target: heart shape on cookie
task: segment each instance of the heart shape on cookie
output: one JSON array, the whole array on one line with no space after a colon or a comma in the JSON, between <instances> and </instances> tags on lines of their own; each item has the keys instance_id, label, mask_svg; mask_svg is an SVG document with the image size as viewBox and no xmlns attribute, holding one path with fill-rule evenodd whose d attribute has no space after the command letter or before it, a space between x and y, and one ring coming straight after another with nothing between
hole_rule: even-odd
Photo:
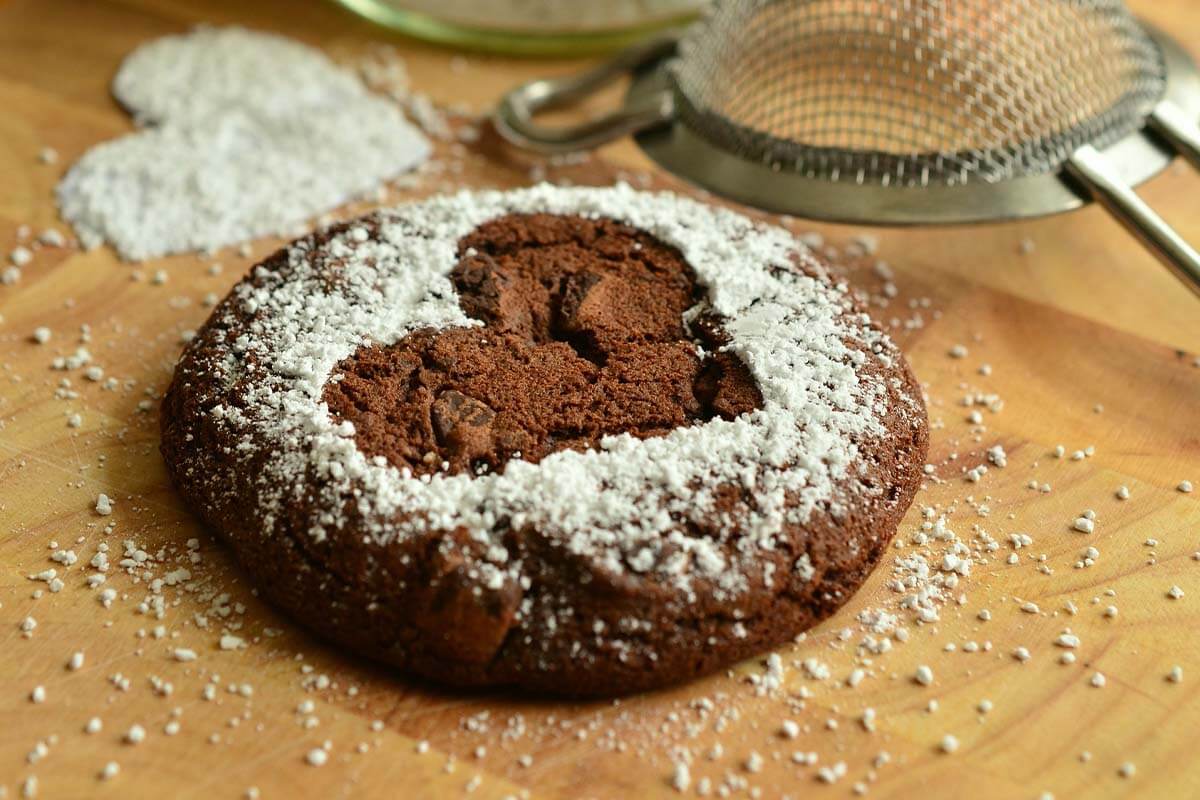
<instances>
[{"instance_id":1,"label":"heart shape on cookie","mask_svg":"<svg viewBox=\"0 0 1200 800\"><path fill-rule=\"evenodd\" d=\"M643 439L720 416L728 420L761 406L761 397L745 366L733 354L717 352L724 336L713 315L696 317L689 332L683 316L703 299L694 274L677 250L628 225L610 220L545 214L513 215L490 220L459 241L459 261L450 275L464 313L484 326L418 330L389 345L367 345L337 367L323 394L335 420L352 422L359 450L417 474L498 471L511 457L535 464L554 451L595 449L604 437L624 433Z\"/></svg>"}]
</instances>

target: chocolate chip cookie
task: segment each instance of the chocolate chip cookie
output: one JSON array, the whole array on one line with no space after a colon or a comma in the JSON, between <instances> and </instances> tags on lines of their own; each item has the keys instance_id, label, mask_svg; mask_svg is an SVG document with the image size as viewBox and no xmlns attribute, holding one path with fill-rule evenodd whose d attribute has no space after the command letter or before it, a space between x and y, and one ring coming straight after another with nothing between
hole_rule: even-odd
<instances>
[{"instance_id":1,"label":"chocolate chip cookie","mask_svg":"<svg viewBox=\"0 0 1200 800\"><path fill-rule=\"evenodd\" d=\"M457 685L510 685L541 693L608 696L690 678L778 645L837 610L878 562L919 483L927 445L927 422L919 388L897 349L791 233L670 194L641 193L626 187L573 189L544 186L514 192L465 193L383 211L303 237L256 266L219 306L184 353L164 402L162 449L174 482L188 502L231 546L267 597L321 635L420 676Z\"/></svg>"}]
</instances>

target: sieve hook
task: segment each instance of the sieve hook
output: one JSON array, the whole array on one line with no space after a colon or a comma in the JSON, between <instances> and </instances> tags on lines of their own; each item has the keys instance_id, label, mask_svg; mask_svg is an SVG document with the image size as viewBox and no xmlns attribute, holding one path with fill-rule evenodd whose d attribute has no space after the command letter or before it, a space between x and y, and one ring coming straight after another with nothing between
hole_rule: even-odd
<instances>
[{"instance_id":1,"label":"sieve hook","mask_svg":"<svg viewBox=\"0 0 1200 800\"><path fill-rule=\"evenodd\" d=\"M1090 195L1111 214L1167 266L1196 294L1200 296L1200 254L1172 228L1123 180L1104 155L1089 144L1074 152L1066 164L1067 172L1086 187ZM1173 102L1161 101L1149 117L1150 125L1196 168L1200 170L1200 130Z\"/></svg>"},{"instance_id":2,"label":"sieve hook","mask_svg":"<svg viewBox=\"0 0 1200 800\"><path fill-rule=\"evenodd\" d=\"M537 80L521 85L504 96L493 116L494 127L508 141L518 146L548 154L571 152L593 148L626 135L670 121L674 115L673 95L664 91L588 122L570 126L552 127L535 123L532 119L538 112L571 104L586 97L623 76L633 74L646 65L657 62L673 53L677 44L677 36L665 36L626 50L613 59L585 73L560 78Z\"/></svg>"}]
</instances>

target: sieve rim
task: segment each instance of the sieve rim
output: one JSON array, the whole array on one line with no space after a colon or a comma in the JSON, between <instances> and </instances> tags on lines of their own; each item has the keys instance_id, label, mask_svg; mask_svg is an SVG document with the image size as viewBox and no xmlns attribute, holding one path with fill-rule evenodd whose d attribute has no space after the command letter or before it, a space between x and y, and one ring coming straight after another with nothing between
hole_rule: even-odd
<instances>
[{"instance_id":1,"label":"sieve rim","mask_svg":"<svg viewBox=\"0 0 1200 800\"><path fill-rule=\"evenodd\" d=\"M1086 143L1101 149L1139 129L1166 91L1167 71L1163 49L1143 23L1118 4L1120 15L1099 0L1100 13L1129 39L1120 51L1143 61L1135 78L1104 106L1066 121L1070 123L973 147L902 150L822 144L772 132L761 126L776 123L752 115L753 122L730 114L745 114L734 99L718 112L706 105L710 102L726 103L711 96L721 84L710 71L714 62L727 56L709 54L703 43L718 24L716 17L695 24L680 39L674 55L664 66L677 118L700 136L748 160L836 182L849 177L857 182L902 183L924 186L941 183L994 182L1060 171L1073 152ZM910 97L894 104L905 112L902 124L921 130L914 115L938 117L936 102L927 109L912 109ZM859 51L842 43L844 64L857 64ZM949 70L946 59L957 65L962 54L941 52L942 70ZM874 128L887 127L889 117L882 112L869 118ZM812 109L821 98L804 95L796 107ZM761 6L749 2L748 7L760 10L777 8L773 1ZM824 122L809 134L827 135ZM875 76L870 85L886 86L888 82ZM846 95L834 95L838 105L845 105ZM925 41L913 46L919 56ZM923 96L919 78L915 96ZM959 81L959 72L950 70L955 82Z\"/></svg>"},{"instance_id":2,"label":"sieve rim","mask_svg":"<svg viewBox=\"0 0 1200 800\"><path fill-rule=\"evenodd\" d=\"M961 224L1038 217L1077 209L1092 201L1087 191L1063 179L1061 170L988 182L981 180L959 183L930 182L926 185L843 181L805 175L747 159L703 137L684 121L684 110L665 61L636 74L626 96L626 104L638 103L655 94L670 93L677 103L676 119L669 125L636 133L635 141L653 161L673 173L730 199L780 213L833 222L892 225ZM1200 73L1188 53L1162 30L1138 18L1139 24L1162 55L1166 84L1160 99L1174 103L1194 119L1200 118ZM1144 127L1100 148L1121 178L1131 186L1137 186L1164 170L1176 153Z\"/></svg>"},{"instance_id":3,"label":"sieve rim","mask_svg":"<svg viewBox=\"0 0 1200 800\"><path fill-rule=\"evenodd\" d=\"M855 183L865 183L867 167L883 187L893 183L891 176L912 175L901 184L925 187L944 184L952 186L972 182L998 183L1018 179L1029 175L1004 176L978 172L975 168L981 160L997 159L1002 150L919 151L903 155L876 149L843 148L812 145L782 138L732 121L720 114L698 107L682 89L673 69L665 68L678 122L691 128L697 135L750 161L758 161L771 167L836 183L842 181L841 173L847 173ZM1125 101L1124 97L1109 109L1055 134L1031 137L1022 146L1037 153L1050 154L1060 149L1055 143L1062 140L1081 139L1101 149L1127 136L1128 132L1111 133L1089 140L1082 136L1100 119ZM1160 58L1164 77L1166 68L1162 45L1150 37ZM1156 103L1166 97L1167 82L1164 78ZM952 176L945 180L929 180L930 173ZM1044 171L1053 174L1061 169L1061 162ZM790 163L808 165L805 170L794 168ZM1045 158L1046 163L1053 163L1055 158Z\"/></svg>"}]
</instances>

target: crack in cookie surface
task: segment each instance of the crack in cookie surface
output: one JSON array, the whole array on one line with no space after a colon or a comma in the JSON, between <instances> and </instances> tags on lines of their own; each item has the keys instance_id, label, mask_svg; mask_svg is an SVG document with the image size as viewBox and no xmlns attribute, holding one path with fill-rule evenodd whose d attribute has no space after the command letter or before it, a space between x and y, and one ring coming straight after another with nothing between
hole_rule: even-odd
<instances>
[{"instance_id":1,"label":"crack in cookie surface","mask_svg":"<svg viewBox=\"0 0 1200 800\"><path fill-rule=\"evenodd\" d=\"M368 456L383 456L391 465L418 473L495 471L515 457L534 464L557 450L594 450L604 436L626 433L644 439L715 418L731 419L761 406L762 398L746 367L732 354L715 352L723 337L719 322L707 316L689 328L683 314L705 298L693 271L678 250L629 225L608 219L590 219L575 215L509 214L485 223L459 241L458 262L450 276L464 312L484 327L417 330L391 345L366 345L338 365L323 394L335 420L353 422L357 446Z\"/></svg>"}]
</instances>

